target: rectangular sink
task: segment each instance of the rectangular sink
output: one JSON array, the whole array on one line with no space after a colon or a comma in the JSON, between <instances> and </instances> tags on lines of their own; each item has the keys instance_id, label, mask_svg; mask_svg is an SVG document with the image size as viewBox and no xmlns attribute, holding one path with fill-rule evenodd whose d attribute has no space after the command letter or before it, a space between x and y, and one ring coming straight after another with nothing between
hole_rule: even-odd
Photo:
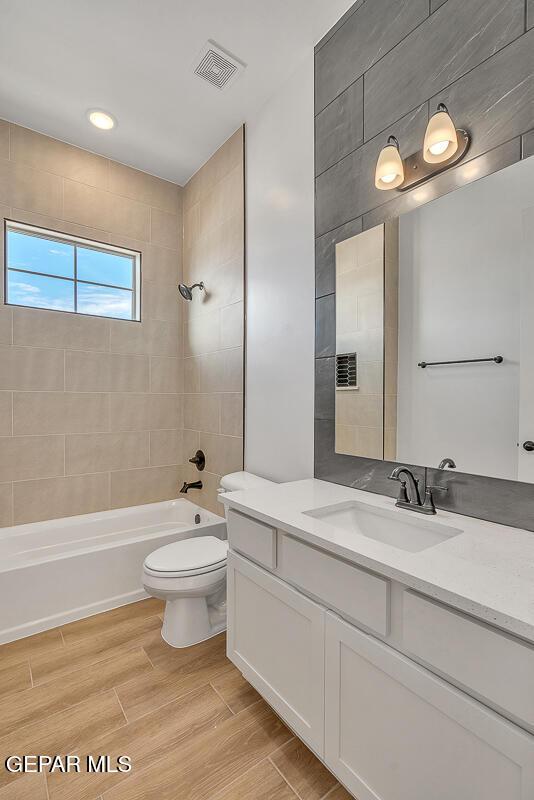
<instances>
[{"instance_id":1,"label":"rectangular sink","mask_svg":"<svg viewBox=\"0 0 534 800\"><path fill-rule=\"evenodd\" d=\"M391 510L378 508L367 504L355 501L347 501L337 504L303 512L307 516L317 519L335 528L359 534L399 549L411 552L418 552L435 546L461 533L463 530L423 517L419 518L402 510Z\"/></svg>"}]
</instances>

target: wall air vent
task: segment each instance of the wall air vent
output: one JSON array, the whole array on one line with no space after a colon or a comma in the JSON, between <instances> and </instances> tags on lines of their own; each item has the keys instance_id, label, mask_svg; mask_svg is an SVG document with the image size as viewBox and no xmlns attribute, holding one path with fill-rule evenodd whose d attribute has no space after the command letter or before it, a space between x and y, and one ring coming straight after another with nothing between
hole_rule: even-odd
<instances>
[{"instance_id":1,"label":"wall air vent","mask_svg":"<svg viewBox=\"0 0 534 800\"><path fill-rule=\"evenodd\" d=\"M213 41L209 40L203 48L195 64L194 69L195 74L201 78L207 81L217 88L221 90L227 89L239 76L244 70L246 65L225 51L217 45Z\"/></svg>"},{"instance_id":2,"label":"wall air vent","mask_svg":"<svg viewBox=\"0 0 534 800\"><path fill-rule=\"evenodd\" d=\"M346 390L347 389L357 389L357 353L350 353L336 355L335 382L336 389Z\"/></svg>"}]
</instances>

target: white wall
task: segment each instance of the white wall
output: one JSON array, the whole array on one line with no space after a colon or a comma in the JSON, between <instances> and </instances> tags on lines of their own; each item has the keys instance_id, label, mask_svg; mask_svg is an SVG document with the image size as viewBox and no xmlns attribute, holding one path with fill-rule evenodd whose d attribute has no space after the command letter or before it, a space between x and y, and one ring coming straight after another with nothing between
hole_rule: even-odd
<instances>
[{"instance_id":1,"label":"white wall","mask_svg":"<svg viewBox=\"0 0 534 800\"><path fill-rule=\"evenodd\" d=\"M520 399L520 319L532 316L532 298L521 292L523 250L523 209L532 205L531 185L534 178L534 158L471 184L400 218L398 437L397 461L436 466L443 457L453 457L460 471L509 478L518 477L518 451ZM502 354L504 364L479 364L418 368L417 362L489 357Z\"/></svg>"},{"instance_id":2,"label":"white wall","mask_svg":"<svg viewBox=\"0 0 534 800\"><path fill-rule=\"evenodd\" d=\"M313 476L314 341L314 210L313 141L313 51L312 47L304 62L257 118L249 122L246 129L247 249L245 469L280 482Z\"/></svg>"}]
</instances>

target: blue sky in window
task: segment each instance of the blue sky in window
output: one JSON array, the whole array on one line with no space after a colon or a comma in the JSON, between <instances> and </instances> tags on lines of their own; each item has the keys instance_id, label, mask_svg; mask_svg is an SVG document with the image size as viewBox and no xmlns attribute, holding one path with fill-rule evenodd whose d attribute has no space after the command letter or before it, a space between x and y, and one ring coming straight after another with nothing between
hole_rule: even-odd
<instances>
[{"instance_id":1,"label":"blue sky in window","mask_svg":"<svg viewBox=\"0 0 534 800\"><path fill-rule=\"evenodd\" d=\"M110 284L130 289L133 288L133 263L132 259L121 255L94 250L87 248L77 247L77 273L79 280L103 284Z\"/></svg>"},{"instance_id":2,"label":"blue sky in window","mask_svg":"<svg viewBox=\"0 0 534 800\"><path fill-rule=\"evenodd\" d=\"M69 244L50 240L12 230L8 230L7 237L8 266L12 268L27 270L70 278L74 277L74 247Z\"/></svg>"},{"instance_id":3,"label":"blue sky in window","mask_svg":"<svg viewBox=\"0 0 534 800\"><path fill-rule=\"evenodd\" d=\"M74 282L18 272L8 271L7 290L8 303L39 308L45 308L66 311L74 311Z\"/></svg>"},{"instance_id":4,"label":"blue sky in window","mask_svg":"<svg viewBox=\"0 0 534 800\"><path fill-rule=\"evenodd\" d=\"M90 284L78 283L78 312L92 315L114 317L122 319L132 319L132 292L125 290L92 285Z\"/></svg>"}]
</instances>

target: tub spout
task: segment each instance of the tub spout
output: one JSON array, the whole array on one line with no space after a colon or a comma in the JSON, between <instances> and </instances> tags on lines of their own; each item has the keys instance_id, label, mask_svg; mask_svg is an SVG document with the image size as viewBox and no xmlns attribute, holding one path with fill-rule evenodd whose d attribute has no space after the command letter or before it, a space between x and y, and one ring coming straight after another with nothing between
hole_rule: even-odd
<instances>
[{"instance_id":1,"label":"tub spout","mask_svg":"<svg viewBox=\"0 0 534 800\"><path fill-rule=\"evenodd\" d=\"M187 493L189 489L202 489L203 487L202 481L199 480L194 482L189 483L185 481L180 491L180 493Z\"/></svg>"}]
</instances>

